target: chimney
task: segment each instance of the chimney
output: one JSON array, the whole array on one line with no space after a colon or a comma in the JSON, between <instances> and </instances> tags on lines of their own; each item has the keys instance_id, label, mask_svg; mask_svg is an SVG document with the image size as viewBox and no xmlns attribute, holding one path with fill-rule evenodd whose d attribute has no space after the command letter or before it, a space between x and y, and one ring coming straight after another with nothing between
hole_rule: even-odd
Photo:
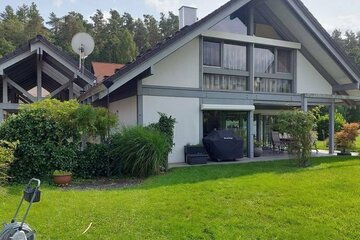
<instances>
[{"instance_id":1,"label":"chimney","mask_svg":"<svg viewBox=\"0 0 360 240\"><path fill-rule=\"evenodd\" d=\"M197 21L197 8L186 6L182 6L179 10L179 29L182 29L183 27L191 25Z\"/></svg>"}]
</instances>

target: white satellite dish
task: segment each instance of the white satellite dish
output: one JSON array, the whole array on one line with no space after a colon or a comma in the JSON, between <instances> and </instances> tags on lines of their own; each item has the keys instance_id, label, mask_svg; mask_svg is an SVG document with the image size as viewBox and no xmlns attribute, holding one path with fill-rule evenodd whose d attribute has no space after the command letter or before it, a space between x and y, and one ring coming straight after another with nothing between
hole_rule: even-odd
<instances>
[{"instance_id":1,"label":"white satellite dish","mask_svg":"<svg viewBox=\"0 0 360 240\"><path fill-rule=\"evenodd\" d=\"M75 53L79 54L79 70L83 69L82 68L82 60L83 60L93 52L95 45L93 38L87 33L81 32L74 35L74 37L72 39L71 45L74 52L77 52Z\"/></svg>"}]
</instances>

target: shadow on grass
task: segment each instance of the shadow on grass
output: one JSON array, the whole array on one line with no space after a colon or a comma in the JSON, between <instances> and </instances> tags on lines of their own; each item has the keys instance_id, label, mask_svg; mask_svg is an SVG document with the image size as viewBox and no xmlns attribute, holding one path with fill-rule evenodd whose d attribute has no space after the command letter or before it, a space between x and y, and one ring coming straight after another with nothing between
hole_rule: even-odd
<instances>
[{"instance_id":1,"label":"shadow on grass","mask_svg":"<svg viewBox=\"0 0 360 240\"><path fill-rule=\"evenodd\" d=\"M318 171L327 169L354 166L360 166L360 160L358 164L340 164L353 160L359 159L359 157L321 157L317 158L311 158L310 165L308 168L300 168L296 165L295 160L281 160L269 162L259 162L239 164L217 165L194 167L188 167L173 169L167 174L162 176L153 177L147 180L143 185L136 187L136 189L149 189L174 185L185 184L191 184L222 179L226 179L259 174L273 173L276 174L284 174L294 172L300 172L313 170ZM324 166L324 168L315 168L323 164L331 164L328 166ZM334 163L340 163L335 165Z\"/></svg>"}]
</instances>

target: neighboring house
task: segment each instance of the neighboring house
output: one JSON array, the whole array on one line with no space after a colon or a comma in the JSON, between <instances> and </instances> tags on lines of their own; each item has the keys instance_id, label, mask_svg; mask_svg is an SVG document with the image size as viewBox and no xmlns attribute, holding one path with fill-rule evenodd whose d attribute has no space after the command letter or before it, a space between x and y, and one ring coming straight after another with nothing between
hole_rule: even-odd
<instances>
[{"instance_id":1,"label":"neighboring house","mask_svg":"<svg viewBox=\"0 0 360 240\"><path fill-rule=\"evenodd\" d=\"M103 80L113 75L119 70L125 66L125 64L108 63L100 62L93 62L91 63L92 67L92 73L95 75L97 84L101 83Z\"/></svg>"},{"instance_id":2,"label":"neighboring house","mask_svg":"<svg viewBox=\"0 0 360 240\"><path fill-rule=\"evenodd\" d=\"M85 69L79 72L78 62L61 50L39 35L25 43L24 45L0 59L0 122L3 120L4 116L9 113L17 112L20 103L30 103L38 101L46 97L56 98L62 100L67 100L77 98L91 86L95 80L94 74Z\"/></svg>"},{"instance_id":3,"label":"neighboring house","mask_svg":"<svg viewBox=\"0 0 360 240\"><path fill-rule=\"evenodd\" d=\"M198 144L206 134L215 127L233 129L246 140L246 151L248 157L253 157L254 136L266 144L270 137L272 117L282 110L301 108L306 111L308 106L321 105L329 105L330 119L330 136L329 151L334 152L334 104L356 104L360 99L359 83L360 71L336 44L300 0L232 0L197 22L196 9L187 7L180 8L180 26L181 30L122 69L80 98L84 102L106 106L108 98L110 110L118 114L121 123L125 125L145 125L158 121L158 112L164 112L176 118L175 139L174 151L169 157L169 163L184 162L183 146L187 144Z\"/></svg>"}]
</instances>

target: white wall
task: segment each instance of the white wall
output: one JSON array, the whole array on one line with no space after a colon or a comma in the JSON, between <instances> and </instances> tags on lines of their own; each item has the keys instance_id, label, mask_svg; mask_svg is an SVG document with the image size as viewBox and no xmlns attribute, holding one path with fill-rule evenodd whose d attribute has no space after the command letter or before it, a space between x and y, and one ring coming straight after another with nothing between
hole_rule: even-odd
<instances>
[{"instance_id":1,"label":"white wall","mask_svg":"<svg viewBox=\"0 0 360 240\"><path fill-rule=\"evenodd\" d=\"M324 79L321 75L303 55L298 51L297 58L297 92L299 93L303 93L326 94L332 94L332 88L331 86L326 79Z\"/></svg>"},{"instance_id":2,"label":"white wall","mask_svg":"<svg viewBox=\"0 0 360 240\"><path fill-rule=\"evenodd\" d=\"M192 144L199 144L199 133L200 103L198 98L184 98L148 96L144 96L144 110L143 114L144 120L144 124L147 125L151 123L157 122L159 118L158 112L166 113L167 114L173 116L176 120L174 138L175 145L173 151L169 157L169 162L172 163L184 162L184 146L189 143Z\"/></svg>"},{"instance_id":3,"label":"white wall","mask_svg":"<svg viewBox=\"0 0 360 240\"><path fill-rule=\"evenodd\" d=\"M111 103L110 104L109 109L112 113L116 114L119 120L119 123L120 127L123 126L133 126L137 125L137 98L138 97L135 96L128 98L118 101Z\"/></svg>"},{"instance_id":4,"label":"white wall","mask_svg":"<svg viewBox=\"0 0 360 240\"><path fill-rule=\"evenodd\" d=\"M195 38L195 39L185 45L159 62L154 66L154 75L147 78L143 80L143 85L152 85L163 86L178 87L199 88L199 76L200 72L199 67L199 38Z\"/></svg>"}]
</instances>

